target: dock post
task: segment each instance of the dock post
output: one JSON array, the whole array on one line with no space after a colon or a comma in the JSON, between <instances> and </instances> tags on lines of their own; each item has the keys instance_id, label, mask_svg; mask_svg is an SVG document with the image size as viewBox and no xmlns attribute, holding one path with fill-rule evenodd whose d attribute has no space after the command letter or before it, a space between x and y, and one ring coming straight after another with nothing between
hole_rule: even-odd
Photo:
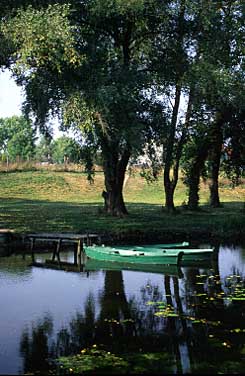
<instances>
[{"instance_id":1,"label":"dock post","mask_svg":"<svg viewBox=\"0 0 245 376\"><path fill-rule=\"evenodd\" d=\"M59 239L57 243L57 247L56 252L59 265L60 267L60 252L62 239Z\"/></svg>"},{"instance_id":2,"label":"dock post","mask_svg":"<svg viewBox=\"0 0 245 376\"><path fill-rule=\"evenodd\" d=\"M78 260L77 262L78 256L78 249L77 248L79 247L74 247L74 265L77 265Z\"/></svg>"},{"instance_id":3,"label":"dock post","mask_svg":"<svg viewBox=\"0 0 245 376\"><path fill-rule=\"evenodd\" d=\"M58 242L56 247L54 247L52 258L52 261L55 261L55 257L58 245Z\"/></svg>"},{"instance_id":4,"label":"dock post","mask_svg":"<svg viewBox=\"0 0 245 376\"><path fill-rule=\"evenodd\" d=\"M35 243L35 239L34 238L30 238L31 244L31 251L32 263L35 263L34 247Z\"/></svg>"},{"instance_id":5,"label":"dock post","mask_svg":"<svg viewBox=\"0 0 245 376\"><path fill-rule=\"evenodd\" d=\"M22 247L23 251L22 255L22 259L24 260L27 258L25 257L26 255L25 240L25 236L22 236L21 239Z\"/></svg>"},{"instance_id":6,"label":"dock post","mask_svg":"<svg viewBox=\"0 0 245 376\"><path fill-rule=\"evenodd\" d=\"M77 256L79 264L79 269L81 266L81 241L79 238L78 242L77 251Z\"/></svg>"}]
</instances>

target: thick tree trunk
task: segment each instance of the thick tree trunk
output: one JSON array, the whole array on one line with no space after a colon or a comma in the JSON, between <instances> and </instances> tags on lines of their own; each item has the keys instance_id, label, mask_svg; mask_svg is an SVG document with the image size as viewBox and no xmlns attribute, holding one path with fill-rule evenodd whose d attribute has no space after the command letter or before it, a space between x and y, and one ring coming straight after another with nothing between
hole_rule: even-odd
<instances>
[{"instance_id":1,"label":"thick tree trunk","mask_svg":"<svg viewBox=\"0 0 245 376\"><path fill-rule=\"evenodd\" d=\"M219 112L217 115L217 121L212 125L210 138L211 142L210 163L211 163L210 182L209 188L210 190L210 205L213 207L220 207L219 190L219 179L220 161L222 148L223 138L222 129L223 121L223 117Z\"/></svg>"},{"instance_id":2,"label":"thick tree trunk","mask_svg":"<svg viewBox=\"0 0 245 376\"><path fill-rule=\"evenodd\" d=\"M115 216L121 217L127 215L128 213L124 202L123 195L120 188L116 185L110 185L110 189L106 190L108 191L103 191L102 195L105 201L104 206L104 211L108 214Z\"/></svg>"},{"instance_id":3,"label":"thick tree trunk","mask_svg":"<svg viewBox=\"0 0 245 376\"><path fill-rule=\"evenodd\" d=\"M165 187L164 185L165 191L165 206L168 212L172 212L172 214L175 210L174 199L174 189L172 184L170 183L172 182L165 183Z\"/></svg>"},{"instance_id":4,"label":"thick tree trunk","mask_svg":"<svg viewBox=\"0 0 245 376\"><path fill-rule=\"evenodd\" d=\"M120 156L114 145L114 148L111 149L110 153L106 153L104 156L104 166L105 186L106 190L102 194L104 201L104 211L108 214L119 217L124 216L128 214L124 201L123 194L123 185L128 162L130 157L130 153L129 149L124 150L124 151ZM108 150L108 143L107 145L107 152Z\"/></svg>"},{"instance_id":5,"label":"thick tree trunk","mask_svg":"<svg viewBox=\"0 0 245 376\"><path fill-rule=\"evenodd\" d=\"M192 210L196 210L198 209L199 199L199 191L200 177L200 173L199 168L193 168L192 175L191 173L190 180L189 190L188 201L188 209Z\"/></svg>"},{"instance_id":6,"label":"thick tree trunk","mask_svg":"<svg viewBox=\"0 0 245 376\"><path fill-rule=\"evenodd\" d=\"M215 207L217 207L216 208L221 206L219 196L219 190L218 173L219 169L218 167L214 167L212 170L212 174L210 186L210 206Z\"/></svg>"}]
</instances>

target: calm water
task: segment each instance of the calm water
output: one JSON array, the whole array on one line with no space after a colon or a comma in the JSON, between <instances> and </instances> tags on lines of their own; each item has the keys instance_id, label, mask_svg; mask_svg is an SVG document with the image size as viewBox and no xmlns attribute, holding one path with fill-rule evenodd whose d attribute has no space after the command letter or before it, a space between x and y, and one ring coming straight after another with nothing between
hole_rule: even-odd
<instances>
[{"instance_id":1,"label":"calm water","mask_svg":"<svg viewBox=\"0 0 245 376\"><path fill-rule=\"evenodd\" d=\"M245 373L245 247L219 246L210 263L176 268L165 268L162 273L123 270L104 271L102 270L76 273L28 266L29 258L23 261L21 257L15 256L0 259L0 295L1 299L0 320L0 374L22 374L41 370L44 374L49 366L48 361L62 355L77 353L87 347L103 345L106 350L117 354L130 353L169 353L171 373L216 373L220 371L224 373ZM68 260L72 260L72 252L61 255ZM38 255L40 260L48 256Z\"/></svg>"}]
</instances>

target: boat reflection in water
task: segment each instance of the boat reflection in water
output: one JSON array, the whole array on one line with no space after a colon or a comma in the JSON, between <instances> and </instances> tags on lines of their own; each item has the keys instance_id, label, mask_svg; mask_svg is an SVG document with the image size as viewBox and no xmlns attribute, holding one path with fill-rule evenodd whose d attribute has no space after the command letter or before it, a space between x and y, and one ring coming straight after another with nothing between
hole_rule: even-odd
<instances>
[{"instance_id":1,"label":"boat reflection in water","mask_svg":"<svg viewBox=\"0 0 245 376\"><path fill-rule=\"evenodd\" d=\"M84 266L84 271L88 271L111 270L120 271L125 270L129 270L142 272L149 273L155 273L179 277L180 279L183 275L180 266L176 264L164 265L166 264L142 264L122 262L113 262L100 260L100 261L93 259L86 259Z\"/></svg>"},{"instance_id":2,"label":"boat reflection in water","mask_svg":"<svg viewBox=\"0 0 245 376\"><path fill-rule=\"evenodd\" d=\"M225 373L244 373L245 326L244 319L245 263L245 251L234 247L233 251L220 247L209 261L189 266L162 266L161 270L135 270L131 270L128 265L100 264L88 259L84 266L84 271L67 273L63 270L54 270L32 267L32 280L29 285L33 292L33 299L26 304L25 314L27 318L33 303L37 304L36 295L43 302L29 322L25 319L21 335L15 339L20 343L20 356L23 361L21 373L47 373L52 365L52 359L79 353L85 349L96 347L121 357L125 360L123 372L128 373L139 372L175 374L196 373L210 374ZM19 325L18 316L11 325ZM50 293L44 298L46 289L51 289ZM4 362L0 362L2 368L0 372L4 373ZM96 366L96 358L91 366ZM69 264L69 256L65 261Z\"/></svg>"}]
</instances>

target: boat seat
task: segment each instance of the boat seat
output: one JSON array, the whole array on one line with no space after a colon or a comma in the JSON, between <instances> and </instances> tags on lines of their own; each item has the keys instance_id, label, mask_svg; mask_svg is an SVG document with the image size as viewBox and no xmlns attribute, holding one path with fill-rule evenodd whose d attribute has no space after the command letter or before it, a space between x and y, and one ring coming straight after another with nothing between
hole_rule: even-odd
<instances>
[{"instance_id":1,"label":"boat seat","mask_svg":"<svg viewBox=\"0 0 245 376\"><path fill-rule=\"evenodd\" d=\"M135 250L126 250L122 249L124 250L115 250L112 252L110 253L117 254L118 254L122 256L142 256L146 254L143 252L142 252Z\"/></svg>"}]
</instances>

